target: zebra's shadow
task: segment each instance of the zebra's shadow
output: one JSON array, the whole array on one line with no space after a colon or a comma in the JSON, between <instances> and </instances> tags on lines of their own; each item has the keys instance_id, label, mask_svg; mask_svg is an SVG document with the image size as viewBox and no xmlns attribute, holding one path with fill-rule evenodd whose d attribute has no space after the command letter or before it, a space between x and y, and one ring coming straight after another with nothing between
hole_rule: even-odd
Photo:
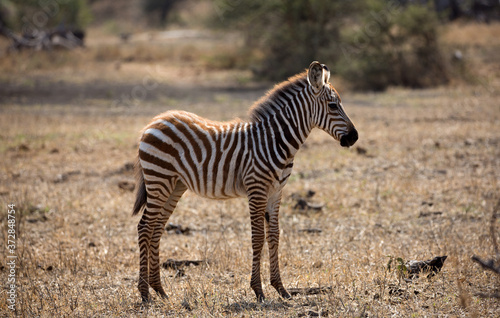
<instances>
[{"instance_id":1,"label":"zebra's shadow","mask_svg":"<svg viewBox=\"0 0 500 318\"><path fill-rule=\"evenodd\" d=\"M294 307L293 305L282 300L276 300L272 299L270 300L266 300L260 303L258 302L241 301L229 304L225 307L225 311L229 313L235 313L255 311L283 311Z\"/></svg>"},{"instance_id":2,"label":"zebra's shadow","mask_svg":"<svg viewBox=\"0 0 500 318\"><path fill-rule=\"evenodd\" d=\"M277 300L273 299L267 300L261 303L244 301L236 302L225 306L225 311L229 313L236 313L254 311L286 311L292 309L296 310L311 305L317 305L313 302L308 302L304 303L302 302L296 303L296 301L305 297L312 295L327 294L332 292L332 287L328 286L323 287L303 288L288 288L289 293L293 296L291 299L286 301L281 299Z\"/></svg>"}]
</instances>

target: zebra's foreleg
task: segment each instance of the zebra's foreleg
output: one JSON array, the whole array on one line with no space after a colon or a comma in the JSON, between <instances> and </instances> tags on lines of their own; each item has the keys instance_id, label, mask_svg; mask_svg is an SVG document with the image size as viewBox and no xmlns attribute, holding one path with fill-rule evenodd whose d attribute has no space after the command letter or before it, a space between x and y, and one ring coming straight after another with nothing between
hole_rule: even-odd
<instances>
[{"instance_id":1,"label":"zebra's foreleg","mask_svg":"<svg viewBox=\"0 0 500 318\"><path fill-rule=\"evenodd\" d=\"M187 188L182 182L178 181L174 189L168 198L161 215L154 227L153 233L150 246L149 261L149 284L161 298L166 298L167 296L161 284L160 270L159 251L161 237L164 231L164 228L166 223L173 212L179 200L187 189Z\"/></svg>"},{"instance_id":2,"label":"zebra's foreleg","mask_svg":"<svg viewBox=\"0 0 500 318\"><path fill-rule=\"evenodd\" d=\"M288 299L292 297L290 295L284 287L281 280L279 265L279 230L279 210L281 199L281 191L270 198L270 199L266 209L265 220L266 218L266 235L269 249L270 269L270 280L271 284L283 298Z\"/></svg>"},{"instance_id":3,"label":"zebra's foreleg","mask_svg":"<svg viewBox=\"0 0 500 318\"><path fill-rule=\"evenodd\" d=\"M251 222L252 244L253 253L252 272L250 284L256 295L258 301L260 302L264 300L265 296L262 289L260 268L261 258L261 253L265 240L265 231L264 216L266 204L266 200L254 197L249 199L250 214Z\"/></svg>"}]
</instances>

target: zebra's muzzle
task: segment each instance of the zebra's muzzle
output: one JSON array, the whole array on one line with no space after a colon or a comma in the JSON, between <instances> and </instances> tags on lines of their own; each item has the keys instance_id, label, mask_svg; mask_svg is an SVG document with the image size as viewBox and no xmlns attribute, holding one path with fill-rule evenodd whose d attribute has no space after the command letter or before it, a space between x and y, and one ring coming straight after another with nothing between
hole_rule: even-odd
<instances>
[{"instance_id":1,"label":"zebra's muzzle","mask_svg":"<svg viewBox=\"0 0 500 318\"><path fill-rule=\"evenodd\" d=\"M353 129L349 131L350 132L344 135L340 138L340 145L343 147L349 147L355 144L355 143L358 139L358 133L356 129L354 127Z\"/></svg>"}]
</instances>

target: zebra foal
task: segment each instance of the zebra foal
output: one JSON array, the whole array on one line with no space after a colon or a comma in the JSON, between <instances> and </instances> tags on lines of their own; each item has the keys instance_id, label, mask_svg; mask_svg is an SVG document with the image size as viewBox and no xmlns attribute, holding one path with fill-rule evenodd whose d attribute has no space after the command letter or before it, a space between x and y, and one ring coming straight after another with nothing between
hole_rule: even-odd
<instances>
[{"instance_id":1,"label":"zebra foal","mask_svg":"<svg viewBox=\"0 0 500 318\"><path fill-rule=\"evenodd\" d=\"M159 244L166 223L184 192L188 189L202 196L215 199L225 199L247 196L249 204L253 255L251 285L259 302L265 298L261 284L260 264L262 248L267 237L270 261L270 283L283 298L291 298L281 282L278 257L279 231L279 208L283 188L292 170L295 155L313 128L317 127L327 132L344 147L352 146L358 138L358 133L343 108L340 97L329 81L330 73L326 65L313 61L307 71L297 75L278 85L253 105L249 113L250 121L237 120L223 123L208 120L191 113L180 111L168 111L154 118L152 122L144 128L139 147L137 167L138 176L136 201L133 210L133 216L144 210L138 225L138 242L140 250L140 266L138 287L143 302L149 301L149 286L160 296L167 297L160 280Z\"/></svg>"}]
</instances>

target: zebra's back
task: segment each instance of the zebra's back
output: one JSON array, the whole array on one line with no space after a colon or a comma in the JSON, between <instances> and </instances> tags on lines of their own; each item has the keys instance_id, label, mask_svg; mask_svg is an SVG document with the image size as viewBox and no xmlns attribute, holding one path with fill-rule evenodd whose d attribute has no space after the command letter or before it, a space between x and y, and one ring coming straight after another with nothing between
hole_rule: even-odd
<instances>
[{"instance_id":1,"label":"zebra's back","mask_svg":"<svg viewBox=\"0 0 500 318\"><path fill-rule=\"evenodd\" d=\"M159 185L167 180L181 181L193 192L206 197L216 199L227 199L246 195L242 179L242 174L248 154L247 142L241 139L247 138L244 132L249 124L237 121L223 123L208 120L191 113L180 111L169 111L158 116L144 129L139 148L139 157L146 184Z\"/></svg>"}]
</instances>

